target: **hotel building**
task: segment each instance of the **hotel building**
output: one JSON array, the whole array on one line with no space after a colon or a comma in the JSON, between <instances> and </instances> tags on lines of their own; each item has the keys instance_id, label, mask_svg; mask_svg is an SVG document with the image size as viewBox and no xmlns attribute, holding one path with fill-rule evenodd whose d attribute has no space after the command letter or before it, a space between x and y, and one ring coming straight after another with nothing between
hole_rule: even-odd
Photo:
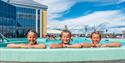
<instances>
[{"instance_id":1,"label":"hotel building","mask_svg":"<svg viewBox=\"0 0 125 63\"><path fill-rule=\"evenodd\" d=\"M47 10L48 6L38 3L32 0L0 0L0 34L1 32L4 36L9 37L24 37L27 31L30 30L36 30L39 34L40 37L45 37L47 33Z\"/></svg>"}]
</instances>

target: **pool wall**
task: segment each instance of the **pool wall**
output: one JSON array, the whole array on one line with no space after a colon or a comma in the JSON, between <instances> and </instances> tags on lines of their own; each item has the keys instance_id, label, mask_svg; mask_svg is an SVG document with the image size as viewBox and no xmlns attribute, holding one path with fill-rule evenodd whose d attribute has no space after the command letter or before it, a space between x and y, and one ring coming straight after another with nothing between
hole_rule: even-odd
<instances>
[{"instance_id":1,"label":"pool wall","mask_svg":"<svg viewBox=\"0 0 125 63\"><path fill-rule=\"evenodd\" d=\"M11 61L26 62L66 62L81 61L101 61L116 60L125 60L125 48L123 47L124 48L120 47L122 48L88 48L74 49L70 48L72 49L65 48L67 49L18 49L14 48L16 49L8 48L0 48L0 61Z\"/></svg>"}]
</instances>

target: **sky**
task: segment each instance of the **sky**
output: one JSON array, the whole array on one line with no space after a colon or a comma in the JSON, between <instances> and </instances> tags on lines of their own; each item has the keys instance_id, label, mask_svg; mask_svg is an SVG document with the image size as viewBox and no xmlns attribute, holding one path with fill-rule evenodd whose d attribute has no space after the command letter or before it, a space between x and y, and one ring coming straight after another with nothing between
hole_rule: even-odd
<instances>
[{"instance_id":1,"label":"sky","mask_svg":"<svg viewBox=\"0 0 125 63\"><path fill-rule=\"evenodd\" d=\"M70 30L75 33L81 33L85 32L85 29L86 27L88 32L92 32L95 28L98 32L98 30L106 32L106 30L108 30L107 33L121 33L124 29L125 31L125 0L33 0L39 3L47 5L48 7L47 13L48 15L47 20L48 18L48 26L47 24L48 29L64 29L64 26L67 25L69 30Z\"/></svg>"}]
</instances>

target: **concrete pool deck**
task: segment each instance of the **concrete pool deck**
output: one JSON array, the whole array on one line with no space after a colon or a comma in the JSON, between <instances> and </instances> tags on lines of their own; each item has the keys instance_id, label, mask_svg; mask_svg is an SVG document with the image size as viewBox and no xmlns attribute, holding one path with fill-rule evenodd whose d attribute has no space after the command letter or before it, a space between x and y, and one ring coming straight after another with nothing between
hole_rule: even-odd
<instances>
[{"instance_id":1,"label":"concrete pool deck","mask_svg":"<svg viewBox=\"0 0 125 63\"><path fill-rule=\"evenodd\" d=\"M66 48L62 49L24 49L20 48L22 49L17 48L19 49L15 48L0 48L0 61L10 61L25 62L75 62L79 61L77 62L86 61L84 62L89 61L108 61L115 60L113 61L118 60L125 60L125 48L123 47L119 47L121 48L79 48L81 49L77 48L75 49L69 48L71 49Z\"/></svg>"},{"instance_id":2,"label":"concrete pool deck","mask_svg":"<svg viewBox=\"0 0 125 63\"><path fill-rule=\"evenodd\" d=\"M7 61L0 61L0 63L125 63L125 60L113 60L115 61L109 60L111 61L83 61L71 62L19 62Z\"/></svg>"}]
</instances>

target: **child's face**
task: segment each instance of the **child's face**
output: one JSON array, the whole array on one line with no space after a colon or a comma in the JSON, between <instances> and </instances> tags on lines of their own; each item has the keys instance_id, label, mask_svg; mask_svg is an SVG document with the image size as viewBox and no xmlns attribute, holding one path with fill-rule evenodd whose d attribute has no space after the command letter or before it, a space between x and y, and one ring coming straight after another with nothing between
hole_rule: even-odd
<instances>
[{"instance_id":1,"label":"child's face","mask_svg":"<svg viewBox=\"0 0 125 63\"><path fill-rule=\"evenodd\" d=\"M99 44L99 43L101 39L102 38L98 35L100 34L93 34L91 38L92 42L98 44Z\"/></svg>"},{"instance_id":2,"label":"child's face","mask_svg":"<svg viewBox=\"0 0 125 63\"><path fill-rule=\"evenodd\" d=\"M62 36L61 38L64 44L68 44L69 43L71 38L70 33L66 32L64 32L63 31Z\"/></svg>"},{"instance_id":3,"label":"child's face","mask_svg":"<svg viewBox=\"0 0 125 63\"><path fill-rule=\"evenodd\" d=\"M37 35L35 33L31 32L29 32L27 36L28 39L31 44L35 44L37 39Z\"/></svg>"}]
</instances>

